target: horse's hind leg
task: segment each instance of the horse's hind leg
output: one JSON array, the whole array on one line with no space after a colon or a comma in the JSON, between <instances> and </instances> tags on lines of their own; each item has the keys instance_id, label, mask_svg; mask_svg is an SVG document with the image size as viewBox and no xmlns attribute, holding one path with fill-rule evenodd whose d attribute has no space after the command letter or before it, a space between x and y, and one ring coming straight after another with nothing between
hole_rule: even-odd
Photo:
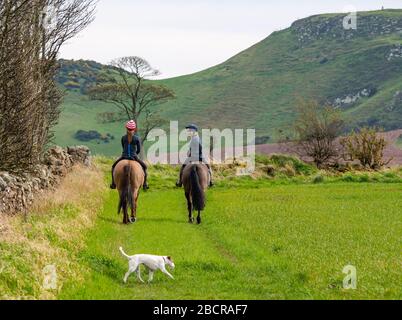
<instances>
[{"instance_id":1,"label":"horse's hind leg","mask_svg":"<svg viewBox=\"0 0 402 320\"><path fill-rule=\"evenodd\" d=\"M133 208L131 210L131 222L134 223L137 221L137 210L138 204L139 192L137 191L138 192L134 192L133 198L134 200L133 204Z\"/></svg>"},{"instance_id":2,"label":"horse's hind leg","mask_svg":"<svg viewBox=\"0 0 402 320\"><path fill-rule=\"evenodd\" d=\"M201 211L198 211L197 222L199 224L201 224L202 221L201 216Z\"/></svg>"},{"instance_id":3,"label":"horse's hind leg","mask_svg":"<svg viewBox=\"0 0 402 320\"><path fill-rule=\"evenodd\" d=\"M186 195L188 209L189 217L189 223L193 223L194 221L194 219L192 215L193 209L192 203L191 201L191 197L189 193L184 194Z\"/></svg>"}]
</instances>

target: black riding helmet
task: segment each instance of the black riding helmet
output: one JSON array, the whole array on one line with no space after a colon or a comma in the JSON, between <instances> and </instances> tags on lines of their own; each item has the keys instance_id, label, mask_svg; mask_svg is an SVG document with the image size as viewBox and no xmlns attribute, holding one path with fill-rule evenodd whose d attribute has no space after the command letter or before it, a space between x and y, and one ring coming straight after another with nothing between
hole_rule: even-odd
<instances>
[{"instance_id":1,"label":"black riding helmet","mask_svg":"<svg viewBox=\"0 0 402 320\"><path fill-rule=\"evenodd\" d=\"M194 124L191 124L187 126L186 129L189 129L194 130L198 132L199 131L198 126Z\"/></svg>"}]
</instances>

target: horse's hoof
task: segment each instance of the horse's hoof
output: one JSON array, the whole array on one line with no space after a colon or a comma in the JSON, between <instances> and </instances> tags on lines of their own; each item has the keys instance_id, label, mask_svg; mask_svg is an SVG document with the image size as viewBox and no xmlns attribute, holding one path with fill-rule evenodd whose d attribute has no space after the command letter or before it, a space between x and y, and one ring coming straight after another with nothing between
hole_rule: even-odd
<instances>
[{"instance_id":1,"label":"horse's hoof","mask_svg":"<svg viewBox=\"0 0 402 320\"><path fill-rule=\"evenodd\" d=\"M190 218L189 221L190 224L193 224L194 222L194 218Z\"/></svg>"},{"instance_id":2,"label":"horse's hoof","mask_svg":"<svg viewBox=\"0 0 402 320\"><path fill-rule=\"evenodd\" d=\"M197 218L197 223L200 224L201 224L201 218Z\"/></svg>"},{"instance_id":3,"label":"horse's hoof","mask_svg":"<svg viewBox=\"0 0 402 320\"><path fill-rule=\"evenodd\" d=\"M130 221L131 225L132 224L136 223L137 219L135 218L131 218Z\"/></svg>"}]
</instances>

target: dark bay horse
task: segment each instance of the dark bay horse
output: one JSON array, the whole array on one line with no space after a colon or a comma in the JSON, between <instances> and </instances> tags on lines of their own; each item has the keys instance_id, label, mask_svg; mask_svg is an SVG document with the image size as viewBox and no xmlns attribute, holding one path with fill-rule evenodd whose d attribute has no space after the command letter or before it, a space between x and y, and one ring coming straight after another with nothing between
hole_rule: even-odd
<instances>
[{"instance_id":1,"label":"dark bay horse","mask_svg":"<svg viewBox=\"0 0 402 320\"><path fill-rule=\"evenodd\" d=\"M192 223L194 222L193 213L194 210L198 211L197 223L201 225L201 211L203 211L205 207L206 201L205 191L207 190L209 183L209 175L207 166L204 164L189 164L184 168L182 180L185 191L185 195L187 200L189 216L189 222Z\"/></svg>"},{"instance_id":2,"label":"dark bay horse","mask_svg":"<svg viewBox=\"0 0 402 320\"><path fill-rule=\"evenodd\" d=\"M116 186L119 193L119 199L118 213L120 214L122 210L124 215L123 220L123 224L127 224L136 222L137 216L137 207L139 194L144 182L145 175L143 170L141 166L138 162L130 160L121 160L117 165L114 170L114 181L116 182ZM132 208L131 209L131 218L129 218L128 211L128 207Z\"/></svg>"}]
</instances>

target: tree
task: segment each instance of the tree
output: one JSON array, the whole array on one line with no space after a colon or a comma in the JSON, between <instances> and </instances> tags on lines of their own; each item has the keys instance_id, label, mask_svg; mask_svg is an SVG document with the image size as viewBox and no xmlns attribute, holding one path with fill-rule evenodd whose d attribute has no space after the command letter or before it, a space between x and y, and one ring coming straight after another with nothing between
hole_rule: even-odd
<instances>
[{"instance_id":1,"label":"tree","mask_svg":"<svg viewBox=\"0 0 402 320\"><path fill-rule=\"evenodd\" d=\"M298 115L294 125L294 129L297 136L295 143L297 153L302 156L307 156L313 159L314 163L320 168L324 166L334 159L339 157L340 153L336 143L336 139L342 131L343 125L339 111L330 106L322 107L317 101L311 100L313 101L303 101L299 104L298 111Z\"/></svg>"},{"instance_id":2,"label":"tree","mask_svg":"<svg viewBox=\"0 0 402 320\"><path fill-rule=\"evenodd\" d=\"M392 159L384 162L384 151L387 145L387 142L384 137L379 135L377 128L363 128L359 131L354 131L348 136L341 139L341 145L345 148L344 160L349 161L353 161L358 160L363 167L371 169L379 169L390 163Z\"/></svg>"},{"instance_id":3,"label":"tree","mask_svg":"<svg viewBox=\"0 0 402 320\"><path fill-rule=\"evenodd\" d=\"M58 67L57 56L62 45L87 26L94 19L95 0L0 0L0 150L0 169L12 171L31 168L40 161L46 146L52 139L51 128L57 123L60 111L60 106L62 95L57 86L54 79Z\"/></svg>"},{"instance_id":4,"label":"tree","mask_svg":"<svg viewBox=\"0 0 402 320\"><path fill-rule=\"evenodd\" d=\"M143 125L140 125L141 139L145 141L151 130L164 124L165 120L161 118L156 106L176 97L174 92L167 87L149 82L149 78L156 76L160 74L158 70L152 68L150 64L142 58L133 56L131 57L125 57L114 60L111 64L117 72L119 80L116 84L111 81L108 83L98 84L89 90L89 95L93 100L97 100L112 104L116 107L118 111L113 113L109 112L99 115L103 122L113 122L129 120L133 119L137 122L143 121Z\"/></svg>"}]
</instances>

